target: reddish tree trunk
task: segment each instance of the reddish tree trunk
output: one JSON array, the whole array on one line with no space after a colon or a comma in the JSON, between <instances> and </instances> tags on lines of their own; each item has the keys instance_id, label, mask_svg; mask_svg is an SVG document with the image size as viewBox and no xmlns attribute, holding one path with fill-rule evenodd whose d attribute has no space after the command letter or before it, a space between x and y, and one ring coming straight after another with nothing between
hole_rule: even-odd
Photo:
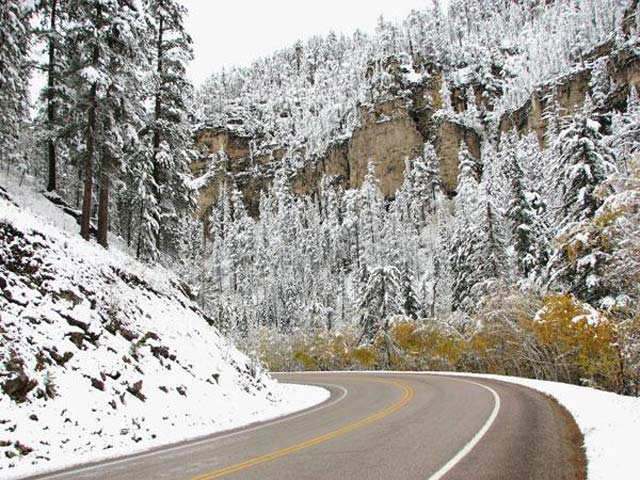
<instances>
[{"instance_id":1,"label":"reddish tree trunk","mask_svg":"<svg viewBox=\"0 0 640 480\"><path fill-rule=\"evenodd\" d=\"M164 22L161 16L159 20L157 43L157 65L156 69L158 76L158 90L155 96L154 115L155 125L154 123L153 144L153 176L156 183L159 187L161 182L160 173L160 166L158 165L157 158L161 141L161 135L158 123L160 121L162 113L162 105L161 90L163 87L163 80L162 76L163 70L163 50L162 50L164 30Z\"/></svg>"},{"instance_id":2,"label":"reddish tree trunk","mask_svg":"<svg viewBox=\"0 0 640 480\"><path fill-rule=\"evenodd\" d=\"M47 120L50 132L50 134L55 122L55 106L54 99L55 77L55 45L54 40L50 37L48 52L48 78L47 101ZM55 142L53 138L48 138L48 177L47 192L55 191L57 187L56 176L56 155ZM50 24L51 36L56 31L57 0L51 0Z\"/></svg>"},{"instance_id":3,"label":"reddish tree trunk","mask_svg":"<svg viewBox=\"0 0 640 480\"><path fill-rule=\"evenodd\" d=\"M90 239L91 214L92 206L93 174L93 160L95 149L96 115L97 117L97 83L94 82L91 88L89 101L88 122L86 136L86 150L84 161L84 188L82 208L81 227L81 236L86 240ZM99 50L97 44L94 48L92 56L92 64L97 65L99 58ZM97 16L100 17L101 13L101 5L96 5Z\"/></svg>"},{"instance_id":4,"label":"reddish tree trunk","mask_svg":"<svg viewBox=\"0 0 640 480\"><path fill-rule=\"evenodd\" d=\"M81 229L81 236L86 240L90 240L90 231L92 203L93 179L93 159L95 147L96 102L97 85L94 83L91 89L90 99L91 105L88 114L87 137L86 141L87 145L83 166L84 172L84 188L82 206Z\"/></svg>"},{"instance_id":5,"label":"reddish tree trunk","mask_svg":"<svg viewBox=\"0 0 640 480\"><path fill-rule=\"evenodd\" d=\"M108 248L108 241L107 237L109 220L108 212L109 200L109 177L103 173L100 176L100 191L98 207L98 228L97 235L98 243L105 248Z\"/></svg>"}]
</instances>

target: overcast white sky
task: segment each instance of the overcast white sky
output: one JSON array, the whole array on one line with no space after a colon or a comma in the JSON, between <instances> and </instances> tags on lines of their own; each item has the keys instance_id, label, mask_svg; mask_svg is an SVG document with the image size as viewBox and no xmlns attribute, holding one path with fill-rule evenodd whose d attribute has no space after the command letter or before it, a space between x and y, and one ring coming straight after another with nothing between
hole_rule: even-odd
<instances>
[{"instance_id":1,"label":"overcast white sky","mask_svg":"<svg viewBox=\"0 0 640 480\"><path fill-rule=\"evenodd\" d=\"M304 39L317 34L326 34L332 31L349 34L356 30L373 31L377 19L381 14L387 19L403 19L411 9L423 7L428 4L427 0L227 0L179 0L191 11L186 25L194 40L195 59L188 72L190 79L198 86L212 73L230 65L247 65L254 59L294 43L298 39Z\"/></svg>"}]
</instances>

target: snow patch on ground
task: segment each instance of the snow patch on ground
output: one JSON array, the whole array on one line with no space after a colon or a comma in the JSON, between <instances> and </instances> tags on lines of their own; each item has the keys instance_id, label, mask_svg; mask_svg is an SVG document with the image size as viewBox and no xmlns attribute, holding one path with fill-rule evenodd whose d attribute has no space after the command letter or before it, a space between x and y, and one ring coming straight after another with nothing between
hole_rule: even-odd
<instances>
[{"instance_id":1,"label":"snow patch on ground","mask_svg":"<svg viewBox=\"0 0 640 480\"><path fill-rule=\"evenodd\" d=\"M572 414L585 439L585 446L588 465L588 480L638 480L637 458L638 454L638 440L640 436L640 398L623 396L586 387L554 382L498 375L459 373L429 372L435 374L483 378L492 379L522 385L552 396Z\"/></svg>"},{"instance_id":2,"label":"snow patch on ground","mask_svg":"<svg viewBox=\"0 0 640 480\"><path fill-rule=\"evenodd\" d=\"M217 333L193 302L184 286L172 273L160 268L151 268L136 261L117 249L109 251L78 238L76 221L62 214L49 201L22 185L1 183L20 208L0 198L0 478L9 479L143 450L285 415L317 404L328 398L329 392L322 388L279 384ZM46 218L36 217L27 209L46 210Z\"/></svg>"}]
</instances>

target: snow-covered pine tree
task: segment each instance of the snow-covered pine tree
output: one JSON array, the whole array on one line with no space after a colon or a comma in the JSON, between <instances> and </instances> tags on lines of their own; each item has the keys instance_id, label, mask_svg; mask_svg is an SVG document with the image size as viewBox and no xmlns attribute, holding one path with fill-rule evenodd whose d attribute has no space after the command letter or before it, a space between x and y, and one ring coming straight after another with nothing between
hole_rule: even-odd
<instances>
[{"instance_id":1,"label":"snow-covered pine tree","mask_svg":"<svg viewBox=\"0 0 640 480\"><path fill-rule=\"evenodd\" d=\"M388 330L391 316L403 313L402 305L403 301L402 289L400 283L400 273L396 267L387 265L388 266L377 266L372 269L358 301L359 322L361 330L358 344L366 344L372 341L379 332Z\"/></svg>"},{"instance_id":2,"label":"snow-covered pine tree","mask_svg":"<svg viewBox=\"0 0 640 480\"><path fill-rule=\"evenodd\" d=\"M402 264L402 269L400 273L400 288L403 301L402 304L402 310L405 315L415 320L422 317L423 313L423 308L415 287L415 276L407 260Z\"/></svg>"},{"instance_id":3,"label":"snow-covered pine tree","mask_svg":"<svg viewBox=\"0 0 640 480\"><path fill-rule=\"evenodd\" d=\"M0 162L5 164L7 169L12 165L16 165L21 161L19 147L20 137L26 121L28 106L29 63L28 58L31 39L31 32L30 21L32 10L29 5L21 0L3 0L0 4L0 116L2 120L0 124Z\"/></svg>"},{"instance_id":4,"label":"snow-covered pine tree","mask_svg":"<svg viewBox=\"0 0 640 480\"><path fill-rule=\"evenodd\" d=\"M638 96L638 92L635 87L631 87L627 100L627 107L626 112L612 112L611 136L607 139L609 143L614 151L618 169L622 169L625 173L629 173L628 163L632 156L637 154L640 150L640 100Z\"/></svg>"},{"instance_id":5,"label":"snow-covered pine tree","mask_svg":"<svg viewBox=\"0 0 640 480\"><path fill-rule=\"evenodd\" d=\"M458 158L459 158L459 170L457 183L458 189L455 200L456 214L469 218L473 216L477 208L477 201L479 176L480 167L476 159L470 154L466 144L463 142L460 147Z\"/></svg>"},{"instance_id":6,"label":"snow-covered pine tree","mask_svg":"<svg viewBox=\"0 0 640 480\"><path fill-rule=\"evenodd\" d=\"M469 153L464 143L460 148L459 159L458 193L455 199L456 218L448 248L448 262L453 279L452 286L452 308L458 309L478 279L475 275L473 262L476 258L475 248L478 241L478 233L475 223L480 216L479 189L477 173L478 168L475 160Z\"/></svg>"},{"instance_id":7,"label":"snow-covered pine tree","mask_svg":"<svg viewBox=\"0 0 640 480\"><path fill-rule=\"evenodd\" d=\"M560 124L562 112L559 104L557 86L554 86L550 91L545 99L547 106L542 116L546 126L544 130L544 134L542 139L539 139L541 145L548 147L553 147L556 143L557 138L560 133Z\"/></svg>"},{"instance_id":8,"label":"snow-covered pine tree","mask_svg":"<svg viewBox=\"0 0 640 480\"><path fill-rule=\"evenodd\" d=\"M590 90L590 96L595 109L601 109L606 107L605 104L611 89L611 81L609 73L607 69L607 58L602 58L595 62L594 66L592 68L592 72L589 86Z\"/></svg>"},{"instance_id":9,"label":"snow-covered pine tree","mask_svg":"<svg viewBox=\"0 0 640 480\"><path fill-rule=\"evenodd\" d=\"M460 170L458 180L458 195L455 200L456 204L456 217L449 254L449 265L453 276L452 297L453 308L468 308L473 304L471 296L473 292L488 282L506 278L510 275L510 260L508 256L502 214L495 201L494 180L489 170L482 178L482 182L478 185L477 174L479 167L476 161L469 155L465 148L460 149ZM487 151L485 161L490 164L495 163L495 153ZM475 292L479 296L483 292Z\"/></svg>"},{"instance_id":10,"label":"snow-covered pine tree","mask_svg":"<svg viewBox=\"0 0 640 480\"><path fill-rule=\"evenodd\" d=\"M466 108L462 115L462 119L465 125L471 128L475 128L480 129L481 127L478 108L477 109L475 93L472 86L467 88L466 92L465 100Z\"/></svg>"},{"instance_id":11,"label":"snow-covered pine tree","mask_svg":"<svg viewBox=\"0 0 640 480\"><path fill-rule=\"evenodd\" d=\"M228 253L227 256L231 278L231 290L234 294L239 290L243 291L251 287L250 283L244 276L244 272L248 268L251 261L254 246L253 229L253 221L246 211L241 193L235 186L231 192L230 204L232 213L231 221L227 229L226 249Z\"/></svg>"},{"instance_id":12,"label":"snow-covered pine tree","mask_svg":"<svg viewBox=\"0 0 640 480\"><path fill-rule=\"evenodd\" d=\"M379 181L375 175L375 169L373 163L370 162L362 185L358 193L359 197L359 206L360 210L359 217L359 227L360 237L359 242L363 257L369 266L373 266L382 262L382 251L386 247L382 243L384 232L383 225L385 216L384 201L379 186Z\"/></svg>"},{"instance_id":13,"label":"snow-covered pine tree","mask_svg":"<svg viewBox=\"0 0 640 480\"><path fill-rule=\"evenodd\" d=\"M137 239L135 243L136 257L149 262L157 261L159 254L156 242L158 231L160 227L158 223L159 211L157 200L154 194L157 188L153 174L153 160L145 149L141 149L138 155L133 158L130 167L132 171L131 179L134 193L133 204L134 211L136 214L134 223L137 230Z\"/></svg>"},{"instance_id":14,"label":"snow-covered pine tree","mask_svg":"<svg viewBox=\"0 0 640 480\"><path fill-rule=\"evenodd\" d=\"M452 307L454 311L460 308L465 300L469 295L472 288L479 280L474 269L474 260L476 260L475 243L479 241L477 234L477 230L465 216L456 220L455 226L448 247L449 256L448 261L452 277Z\"/></svg>"},{"instance_id":15,"label":"snow-covered pine tree","mask_svg":"<svg viewBox=\"0 0 640 480\"><path fill-rule=\"evenodd\" d=\"M591 218L603 202L595 191L615 169L612 153L603 140L599 123L583 114L578 114L566 128L562 130L555 142L553 149L556 158L554 167L555 187L559 201L555 218L556 225L563 227L570 223Z\"/></svg>"},{"instance_id":16,"label":"snow-covered pine tree","mask_svg":"<svg viewBox=\"0 0 640 480\"><path fill-rule=\"evenodd\" d=\"M507 253L507 244L504 233L504 227L502 219L502 213L495 203L492 196L492 192L485 187L482 190L480 212L477 225L479 232L478 237L479 241L476 245L478 252L477 263L476 268L481 279L491 280L505 278L509 278L509 259Z\"/></svg>"},{"instance_id":17,"label":"snow-covered pine tree","mask_svg":"<svg viewBox=\"0 0 640 480\"><path fill-rule=\"evenodd\" d=\"M549 258L550 248L547 237L548 231L544 221L546 207L539 193L528 186L521 163L522 156L530 153L520 150L522 143L515 142L514 135L507 135L501 146L500 157L500 162L509 200L506 216L509 226L513 248L515 250L517 270L522 277L527 278L531 276L539 277Z\"/></svg>"},{"instance_id":18,"label":"snow-covered pine tree","mask_svg":"<svg viewBox=\"0 0 640 480\"><path fill-rule=\"evenodd\" d=\"M109 194L112 178L121 167L126 153L125 149L132 143L140 124L139 73L144 61L143 53L145 49L141 19L134 0L68 0L69 24L65 47L70 54L68 70L65 74L65 87L72 91L74 107L79 114L79 122L75 127L84 145L82 166L84 181L82 208L81 235L89 240L91 218L93 211L94 176L98 176L99 184L98 224L98 242L107 247L107 232L109 225Z\"/></svg>"},{"instance_id":19,"label":"snow-covered pine tree","mask_svg":"<svg viewBox=\"0 0 640 480\"><path fill-rule=\"evenodd\" d=\"M449 114L453 113L453 108L451 98L451 91L446 78L443 78L441 85L440 93L441 105L441 109L445 114Z\"/></svg>"},{"instance_id":20,"label":"snow-covered pine tree","mask_svg":"<svg viewBox=\"0 0 640 480\"><path fill-rule=\"evenodd\" d=\"M190 177L188 166L195 157L188 116L192 87L186 77L186 66L193 57L191 36L187 33L184 23L187 12L186 8L175 0L143 0L147 24L147 33L151 39L148 51L149 61L153 66L152 73L147 79L149 85L146 94L154 110L147 115L144 141L152 151L154 180L157 186L155 194L160 213L158 220L160 227L156 240L159 250L175 253L180 237L180 217L191 214L195 206L195 194L189 182Z\"/></svg>"},{"instance_id":21,"label":"snow-covered pine tree","mask_svg":"<svg viewBox=\"0 0 640 480\"><path fill-rule=\"evenodd\" d=\"M408 191L404 192L407 197L407 205L409 217L411 221L416 227L420 228L424 227L427 222L429 217L435 213L443 198L442 185L438 168L438 161L435 150L430 143L424 143L423 155L410 162L405 172L405 180Z\"/></svg>"},{"instance_id":22,"label":"snow-covered pine tree","mask_svg":"<svg viewBox=\"0 0 640 480\"><path fill-rule=\"evenodd\" d=\"M65 107L67 99L61 86L61 77L67 63L67 52L63 46L64 42L64 31L67 27L68 20L66 0L40 0L37 4L37 10L40 26L36 31L37 37L46 44L46 58L41 67L46 72L47 84L42 93L43 100L46 105L46 117L43 127L46 133L47 165L47 192L57 191L58 185L57 179L59 164L59 157L58 144L64 125L62 119L65 114L70 114Z\"/></svg>"},{"instance_id":23,"label":"snow-covered pine tree","mask_svg":"<svg viewBox=\"0 0 640 480\"><path fill-rule=\"evenodd\" d=\"M640 288L637 280L640 273L640 173L637 157L632 162L632 174L613 174L607 182L609 194L603 200L603 204L596 212L594 217L570 224L556 237L557 246L549 263L550 283L554 287L571 292L582 300L600 308L607 310L616 318L627 321L638 314L637 305L640 298Z\"/></svg>"},{"instance_id":24,"label":"snow-covered pine tree","mask_svg":"<svg viewBox=\"0 0 640 480\"><path fill-rule=\"evenodd\" d=\"M381 59L385 60L396 52L397 48L398 33L394 23L386 21L381 14L377 21L376 28L376 32L378 36L379 44L379 54Z\"/></svg>"}]
</instances>

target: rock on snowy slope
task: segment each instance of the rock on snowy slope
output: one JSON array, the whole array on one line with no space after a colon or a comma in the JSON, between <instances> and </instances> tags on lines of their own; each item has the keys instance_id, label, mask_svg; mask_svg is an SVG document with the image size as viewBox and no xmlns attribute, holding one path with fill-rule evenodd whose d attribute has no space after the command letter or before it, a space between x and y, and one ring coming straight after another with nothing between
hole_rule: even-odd
<instances>
[{"instance_id":1,"label":"rock on snowy slope","mask_svg":"<svg viewBox=\"0 0 640 480\"><path fill-rule=\"evenodd\" d=\"M0 457L0 477L8 478L125 453L278 416L320 402L329 395L325 390L278 384L219 335L192 302L173 275L162 269L150 269L118 252L111 252L61 232L5 199L0 199Z\"/></svg>"}]
</instances>

